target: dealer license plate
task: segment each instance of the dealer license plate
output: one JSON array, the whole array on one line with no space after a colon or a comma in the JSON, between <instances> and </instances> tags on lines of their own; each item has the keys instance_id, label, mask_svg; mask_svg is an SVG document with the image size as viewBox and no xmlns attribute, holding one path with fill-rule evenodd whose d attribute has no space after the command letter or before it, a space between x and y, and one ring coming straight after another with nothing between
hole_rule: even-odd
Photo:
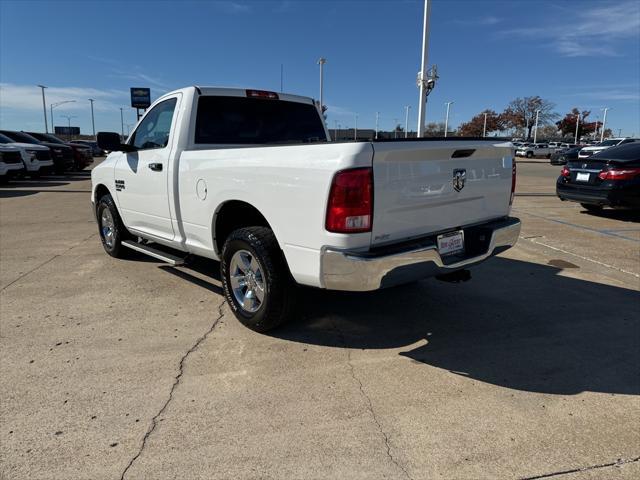
<instances>
[{"instance_id":1,"label":"dealer license plate","mask_svg":"<svg viewBox=\"0 0 640 480\"><path fill-rule=\"evenodd\" d=\"M461 230L453 232L440 235L437 237L437 241L438 251L441 256L454 254L459 253L464 251L464 232Z\"/></svg>"},{"instance_id":2,"label":"dealer license plate","mask_svg":"<svg viewBox=\"0 0 640 480\"><path fill-rule=\"evenodd\" d=\"M577 173L576 178L577 181L589 182L590 174L588 173Z\"/></svg>"}]
</instances>

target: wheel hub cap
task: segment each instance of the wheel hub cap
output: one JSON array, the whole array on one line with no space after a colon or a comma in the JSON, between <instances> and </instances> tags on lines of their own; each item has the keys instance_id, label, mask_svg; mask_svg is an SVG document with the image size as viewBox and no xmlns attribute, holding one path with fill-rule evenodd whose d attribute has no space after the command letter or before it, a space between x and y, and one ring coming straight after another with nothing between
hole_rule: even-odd
<instances>
[{"instance_id":1,"label":"wheel hub cap","mask_svg":"<svg viewBox=\"0 0 640 480\"><path fill-rule=\"evenodd\" d=\"M103 239L105 243L109 248L113 247L115 241L114 234L115 229L113 217L109 209L105 208L102 212L101 217L101 230Z\"/></svg>"},{"instance_id":2,"label":"wheel hub cap","mask_svg":"<svg viewBox=\"0 0 640 480\"><path fill-rule=\"evenodd\" d=\"M263 272L259 263L252 253L245 250L239 250L233 256L230 263L230 282L233 293L236 300L242 309L250 313L254 313L258 311L263 304L266 291L266 287Z\"/></svg>"}]
</instances>

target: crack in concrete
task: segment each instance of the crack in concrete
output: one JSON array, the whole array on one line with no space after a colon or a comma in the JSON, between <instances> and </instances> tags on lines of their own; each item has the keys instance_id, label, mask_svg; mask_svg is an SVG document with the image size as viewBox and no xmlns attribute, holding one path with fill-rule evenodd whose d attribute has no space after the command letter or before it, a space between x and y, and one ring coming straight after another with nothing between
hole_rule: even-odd
<instances>
[{"instance_id":1,"label":"crack in concrete","mask_svg":"<svg viewBox=\"0 0 640 480\"><path fill-rule=\"evenodd\" d=\"M619 467L626 464L634 463L640 461L640 456L635 458L627 459L619 459L614 462L607 463L572 469L533 476L525 477L521 477L520 480L536 480L548 478L563 475L583 472L598 469L612 467Z\"/></svg>"},{"instance_id":2,"label":"crack in concrete","mask_svg":"<svg viewBox=\"0 0 640 480\"><path fill-rule=\"evenodd\" d=\"M11 282L0 289L0 292L2 292L22 279L32 273L56 259L66 254L70 251L86 242L90 239L99 233L93 233L79 242L73 245L62 252L53 256L47 260L28 271L22 274Z\"/></svg>"},{"instance_id":3,"label":"crack in concrete","mask_svg":"<svg viewBox=\"0 0 640 480\"><path fill-rule=\"evenodd\" d=\"M362 382L355 372L355 368L351 360L352 349L348 349L347 362L352 377L358 384L361 395L366 401L367 408L383 439L386 450L386 455L395 466L400 469L409 480L413 480L406 469L393 455L391 451L390 439L389 435L384 430L375 412L371 399L364 389L364 386ZM342 331L333 322L333 329L337 334L344 348L347 348Z\"/></svg>"},{"instance_id":4,"label":"crack in concrete","mask_svg":"<svg viewBox=\"0 0 640 480\"><path fill-rule=\"evenodd\" d=\"M158 424L158 419L166 410L173 399L174 392L179 384L184 373L185 362L189 355L196 351L199 347L213 331L224 315L222 310L226 302L224 300L217 309L219 314L210 327L192 346L182 357L179 363L178 374L174 377L174 381L171 387L168 398L156 415L152 419L149 427L143 438L140 448L136 454L129 462L120 476L120 480L124 480L127 473L146 448L148 439L155 430Z\"/></svg>"}]
</instances>

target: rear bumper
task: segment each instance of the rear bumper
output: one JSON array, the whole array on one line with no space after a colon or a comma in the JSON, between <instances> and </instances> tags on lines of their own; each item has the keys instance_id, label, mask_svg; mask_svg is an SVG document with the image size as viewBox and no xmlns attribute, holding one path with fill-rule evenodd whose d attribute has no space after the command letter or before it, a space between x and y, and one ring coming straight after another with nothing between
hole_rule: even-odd
<instances>
[{"instance_id":1,"label":"rear bumper","mask_svg":"<svg viewBox=\"0 0 640 480\"><path fill-rule=\"evenodd\" d=\"M369 291L414 281L419 279L456 271L476 264L513 246L517 241L521 227L520 219L509 217L509 218L465 229L465 250L472 253L465 257L453 256L441 257L432 238L426 239L423 246L410 248L386 254L357 253L326 249L322 252L321 261L323 286L328 289L350 291Z\"/></svg>"},{"instance_id":2,"label":"rear bumper","mask_svg":"<svg viewBox=\"0 0 640 480\"><path fill-rule=\"evenodd\" d=\"M640 190L637 185L620 186L619 188L593 188L563 184L562 182L557 182L556 187L556 194L562 200L566 200L580 203L617 208L640 208Z\"/></svg>"}]
</instances>

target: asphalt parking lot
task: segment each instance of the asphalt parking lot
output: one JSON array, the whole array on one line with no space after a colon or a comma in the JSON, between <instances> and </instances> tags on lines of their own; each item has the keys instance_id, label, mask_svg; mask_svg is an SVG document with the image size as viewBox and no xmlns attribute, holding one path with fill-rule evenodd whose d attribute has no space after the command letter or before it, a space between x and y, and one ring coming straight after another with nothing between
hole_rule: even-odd
<instances>
[{"instance_id":1,"label":"asphalt parking lot","mask_svg":"<svg viewBox=\"0 0 640 480\"><path fill-rule=\"evenodd\" d=\"M132 255L130 260L116 260L103 253L89 206L89 172L35 181L15 181L0 188L1 295L0 300L0 477L9 479L270 478L527 479L640 478L640 218L627 213L586 214L578 204L559 202L553 191L559 168L536 160L520 162L514 214L524 221L518 246L473 270L472 281L453 285L433 279L372 294L346 294L304 290L300 318L269 335L258 334L240 326L223 302L215 263L203 260L172 269L143 256Z\"/></svg>"}]
</instances>

